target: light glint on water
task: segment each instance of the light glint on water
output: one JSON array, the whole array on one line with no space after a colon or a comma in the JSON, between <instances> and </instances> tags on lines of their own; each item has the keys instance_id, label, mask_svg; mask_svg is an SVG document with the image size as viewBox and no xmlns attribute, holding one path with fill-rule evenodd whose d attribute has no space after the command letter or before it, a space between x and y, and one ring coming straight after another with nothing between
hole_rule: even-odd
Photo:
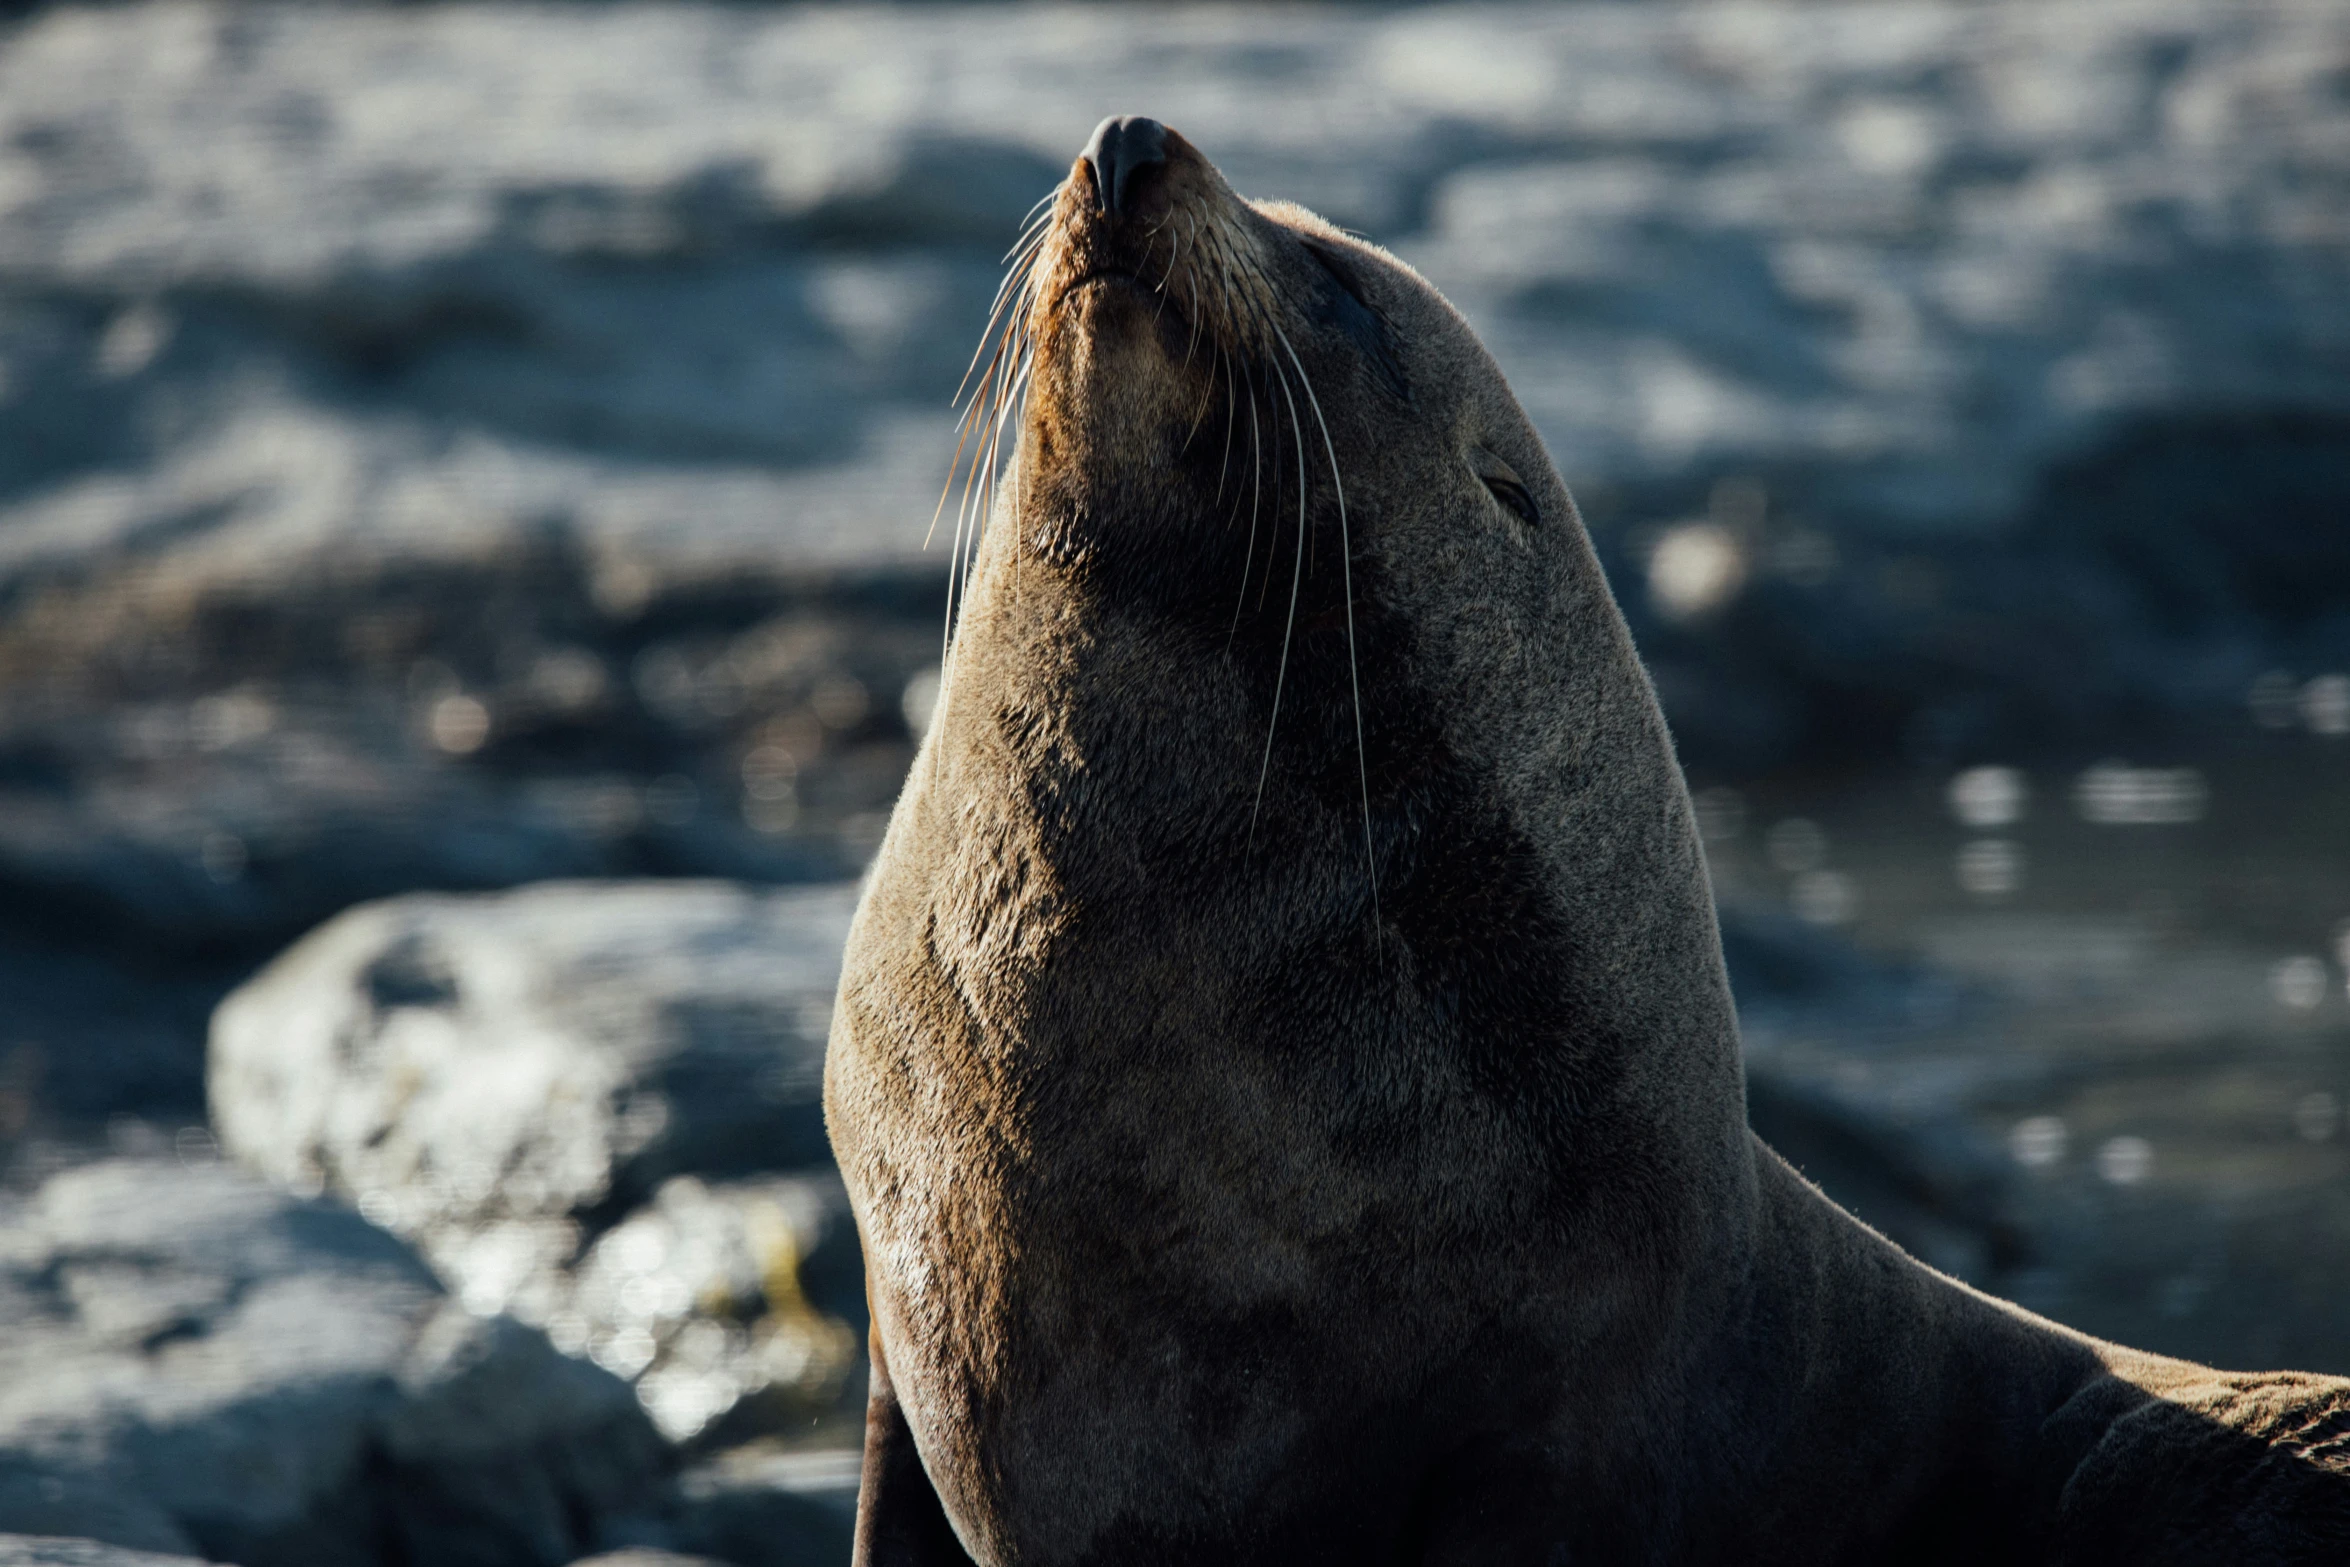
<instances>
[{"instance_id":1,"label":"light glint on water","mask_svg":"<svg viewBox=\"0 0 2350 1567\"><path fill-rule=\"evenodd\" d=\"M1804 872L1796 876L1790 886L1789 905L1796 917L1810 924L1829 926L1849 923L1858 909L1858 887L1850 876L1842 872L1822 869Z\"/></svg>"},{"instance_id":2,"label":"light glint on water","mask_svg":"<svg viewBox=\"0 0 2350 1567\"><path fill-rule=\"evenodd\" d=\"M2095 764L2080 775L2075 784L2074 803L2082 820L2102 826L2181 825L2201 820L2208 806L2209 790L2202 772L2194 767L2138 768L2120 760Z\"/></svg>"},{"instance_id":3,"label":"light glint on water","mask_svg":"<svg viewBox=\"0 0 2350 1567\"><path fill-rule=\"evenodd\" d=\"M2023 819L2028 801L2028 785L2019 769L2001 766L1983 766L1965 770L1954 777L1947 792L1950 809L1960 823L1975 830L2009 826Z\"/></svg>"},{"instance_id":4,"label":"light glint on water","mask_svg":"<svg viewBox=\"0 0 2350 1567\"><path fill-rule=\"evenodd\" d=\"M1765 852L1773 867L1785 873L1794 874L1816 869L1824 862L1827 851L1827 834L1815 821L1797 816L1773 824L1765 836Z\"/></svg>"},{"instance_id":5,"label":"light glint on water","mask_svg":"<svg viewBox=\"0 0 2350 1567\"><path fill-rule=\"evenodd\" d=\"M1659 537L1648 561L1648 581L1651 597L1660 614L1677 622L1695 619L1728 603L1743 586L1747 573L1745 552L1734 532L1714 522L1698 522L1669 528Z\"/></svg>"},{"instance_id":6,"label":"light glint on water","mask_svg":"<svg viewBox=\"0 0 2350 1567\"><path fill-rule=\"evenodd\" d=\"M2264 729L2281 731L2294 728L2299 718L2299 688L2293 676L2285 670L2270 670L2258 677L2247 691L2247 704L2257 725Z\"/></svg>"},{"instance_id":7,"label":"light glint on water","mask_svg":"<svg viewBox=\"0 0 2350 1567\"><path fill-rule=\"evenodd\" d=\"M2044 1169L2055 1165L2064 1157L2069 1137L2067 1125L2062 1118L2051 1115L2037 1115L2018 1121L2009 1131L2008 1144L2011 1155L2019 1165L2034 1169Z\"/></svg>"},{"instance_id":8,"label":"light glint on water","mask_svg":"<svg viewBox=\"0 0 2350 1567\"><path fill-rule=\"evenodd\" d=\"M2350 675L2331 673L2314 678L2301 688L2299 702L2302 719L2313 734L2334 738L2350 735Z\"/></svg>"},{"instance_id":9,"label":"light glint on water","mask_svg":"<svg viewBox=\"0 0 2350 1567\"><path fill-rule=\"evenodd\" d=\"M2099 1177L2111 1185L2127 1187L2142 1183L2151 1175L2154 1162L2153 1145L2143 1137L2125 1135L2107 1139L2098 1150L2095 1163Z\"/></svg>"},{"instance_id":10,"label":"light glint on water","mask_svg":"<svg viewBox=\"0 0 2350 1567\"><path fill-rule=\"evenodd\" d=\"M1747 809L1743 795L1734 788L1716 787L1698 791L1691 799L1700 835L1705 842L1730 842L1740 837L1744 831Z\"/></svg>"},{"instance_id":11,"label":"light glint on water","mask_svg":"<svg viewBox=\"0 0 2350 1567\"><path fill-rule=\"evenodd\" d=\"M1986 838L1970 841L1959 850L1954 861L1954 875L1959 886L1970 895L1987 900L2008 897L2020 890L2023 885L2026 859L2023 847L2012 839Z\"/></svg>"},{"instance_id":12,"label":"light glint on water","mask_svg":"<svg viewBox=\"0 0 2350 1567\"><path fill-rule=\"evenodd\" d=\"M2296 955L2276 961L2269 971L2269 991L2279 1005L2294 1011L2314 1011L2323 1003L2327 988L2327 973L2322 959L2308 955Z\"/></svg>"}]
</instances>

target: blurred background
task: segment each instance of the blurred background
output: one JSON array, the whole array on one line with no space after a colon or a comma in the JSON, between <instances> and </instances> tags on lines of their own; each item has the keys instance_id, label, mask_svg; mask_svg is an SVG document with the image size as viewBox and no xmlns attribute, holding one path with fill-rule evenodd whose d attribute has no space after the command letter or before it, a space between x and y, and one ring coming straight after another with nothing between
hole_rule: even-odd
<instances>
[{"instance_id":1,"label":"blurred background","mask_svg":"<svg viewBox=\"0 0 2350 1567\"><path fill-rule=\"evenodd\" d=\"M103 5L9 7L0 18L0 1526L249 1563L558 1563L631 1544L751 1566L841 1559L863 1380L861 1274L815 1100L840 934L935 691L946 563L923 539L952 451L950 400L1019 223L1107 112L1149 112L1195 140L1246 194L1297 198L1422 269L1484 335L1573 486L1674 725L1708 839L1746 1031L1755 1124L1834 1194L1938 1266L2092 1332L2232 1366L2350 1370L2350 16L2335 0L2040 0L2033 4L1730 2L1522 6Z\"/></svg>"}]
</instances>

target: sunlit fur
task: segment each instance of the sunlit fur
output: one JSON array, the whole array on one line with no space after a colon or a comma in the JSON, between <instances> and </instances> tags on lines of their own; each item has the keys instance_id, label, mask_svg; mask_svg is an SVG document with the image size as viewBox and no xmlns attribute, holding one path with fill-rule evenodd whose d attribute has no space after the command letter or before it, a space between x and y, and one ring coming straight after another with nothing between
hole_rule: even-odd
<instances>
[{"instance_id":1,"label":"sunlit fur","mask_svg":"<svg viewBox=\"0 0 2350 1567\"><path fill-rule=\"evenodd\" d=\"M1667 732L1570 498L1491 360L1460 318L1409 268L1293 207L1247 203L1172 133L1167 156L1113 224L1081 159L1016 256L973 406L944 689L851 933L827 1068L827 1115L867 1249L876 1366L858 1544L861 1561L1065 1564L2319 1561L2350 1538L2350 1386L2320 1378L2230 1376L2094 1342L1935 1275L1836 1209L1747 1133L1737 1037L1703 861ZM1530 524L1485 483L1506 471L1532 500Z\"/></svg>"}]
</instances>

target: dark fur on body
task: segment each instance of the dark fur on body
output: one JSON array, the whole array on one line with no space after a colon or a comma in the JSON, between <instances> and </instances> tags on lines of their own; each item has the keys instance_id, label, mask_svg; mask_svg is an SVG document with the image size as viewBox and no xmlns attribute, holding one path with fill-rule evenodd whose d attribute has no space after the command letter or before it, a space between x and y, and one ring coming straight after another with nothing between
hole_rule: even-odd
<instances>
[{"instance_id":1,"label":"dark fur on body","mask_svg":"<svg viewBox=\"0 0 2350 1567\"><path fill-rule=\"evenodd\" d=\"M1835 1208L1747 1132L1736 1030L1703 863L1668 734L1570 499L1490 359L1452 309L1403 265L1290 206L1245 204L1175 135L1111 219L1081 158L1056 198L1014 301L1031 380L1004 416L1016 444L969 574L939 710L892 822L850 941L827 1072L828 1121L867 1247L875 1371L858 1552L864 1563L1080 1564L2331 1561L2350 1540L2350 1385L2318 1378L2228 1376L2091 1341L1935 1275Z\"/></svg>"}]
</instances>

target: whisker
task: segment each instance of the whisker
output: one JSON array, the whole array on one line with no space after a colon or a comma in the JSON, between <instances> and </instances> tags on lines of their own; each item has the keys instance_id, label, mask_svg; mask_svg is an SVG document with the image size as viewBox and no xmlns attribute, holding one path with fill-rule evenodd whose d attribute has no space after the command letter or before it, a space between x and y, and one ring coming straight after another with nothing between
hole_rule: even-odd
<instances>
[{"instance_id":1,"label":"whisker","mask_svg":"<svg viewBox=\"0 0 2350 1567\"><path fill-rule=\"evenodd\" d=\"M1373 849L1367 782L1367 761L1357 660L1351 582L1351 547L1343 489L1333 443L1311 382L1288 339L1276 320L1268 323L1294 367L1317 420L1331 472L1341 534L1342 582L1348 643L1350 686L1358 754L1358 769L1367 870L1372 894L1375 932L1379 921L1379 898L1376 861Z\"/></svg>"},{"instance_id":2,"label":"whisker","mask_svg":"<svg viewBox=\"0 0 2350 1567\"><path fill-rule=\"evenodd\" d=\"M1216 379L1211 375L1205 379L1197 406L1180 451L1187 453L1212 403ZM1195 339L1196 343L1197 299L1196 272L1192 280L1193 290L1192 306L1195 320ZM1185 369L1189 368L1191 356L1187 350ZM1220 499L1222 479L1220 473L1218 495Z\"/></svg>"},{"instance_id":3,"label":"whisker","mask_svg":"<svg viewBox=\"0 0 2350 1567\"><path fill-rule=\"evenodd\" d=\"M1048 209L1065 187L1065 181L1045 194L1023 215L1016 240L1003 259L1008 261L1011 255L1049 226L1052 214Z\"/></svg>"},{"instance_id":4,"label":"whisker","mask_svg":"<svg viewBox=\"0 0 2350 1567\"><path fill-rule=\"evenodd\" d=\"M970 526L974 491L981 475L982 457L990 426L999 420L1014 373L1030 351L1025 327L1027 303L1032 302L1035 280L1032 262L1027 269L1015 269L999 290L998 317L1007 301L1017 299L1023 307L1011 313L1000 333L993 332L994 320L990 323L993 348L979 386L962 419L958 445L930 532L932 536L947 493L951 492L956 469L962 468L965 449L971 450L971 465L964 469L966 491L958 507L953 547L957 560L964 554L965 529ZM951 559L946 641L951 645L956 605L956 561ZM982 351L988 347L988 339L982 339Z\"/></svg>"},{"instance_id":5,"label":"whisker","mask_svg":"<svg viewBox=\"0 0 2350 1567\"><path fill-rule=\"evenodd\" d=\"M990 341L996 337L998 325L1008 302L1027 291L1045 234L1040 233L1023 258L1012 265L999 285L978 345L950 403L959 403Z\"/></svg>"},{"instance_id":6,"label":"whisker","mask_svg":"<svg viewBox=\"0 0 2350 1567\"><path fill-rule=\"evenodd\" d=\"M1167 287L1171 279L1172 272L1179 254L1183 235L1178 234L1170 235L1170 254L1166 269L1163 273L1162 281L1157 290L1159 297L1158 309L1154 314L1154 329L1161 318L1167 301Z\"/></svg>"},{"instance_id":7,"label":"whisker","mask_svg":"<svg viewBox=\"0 0 2350 1567\"><path fill-rule=\"evenodd\" d=\"M1248 848L1253 853L1254 835L1269 769L1295 621L1295 613L1305 565L1306 538L1308 531L1307 498L1302 430L1287 379L1276 364L1275 368L1290 415L1298 457L1298 544L1291 591L1268 726L1268 735L1260 768L1260 776L1251 815Z\"/></svg>"},{"instance_id":8,"label":"whisker","mask_svg":"<svg viewBox=\"0 0 2350 1567\"><path fill-rule=\"evenodd\" d=\"M1037 220L1039 212L1055 201L1067 187L1067 181L1064 177L1034 203L1022 217L1021 226L1023 232Z\"/></svg>"},{"instance_id":9,"label":"whisker","mask_svg":"<svg viewBox=\"0 0 2350 1567\"><path fill-rule=\"evenodd\" d=\"M1196 257L1188 278L1190 286L1192 329L1186 346L1185 369L1189 368L1197 343L1200 325L1200 319L1197 307L1199 262ZM1187 216L1186 223L1187 231L1192 231L1196 247L1196 231L1192 229L1191 221Z\"/></svg>"},{"instance_id":10,"label":"whisker","mask_svg":"<svg viewBox=\"0 0 2350 1567\"><path fill-rule=\"evenodd\" d=\"M1033 366L1033 343L1021 334L1012 357L1004 361L1001 372L991 377L984 406L990 415L989 427L973 457L963 502L958 508L950 571L947 612L948 626L942 653L941 701L951 683L955 625L958 619L961 599L968 594L986 514L996 489L1001 440L1006 426L1023 406Z\"/></svg>"},{"instance_id":11,"label":"whisker","mask_svg":"<svg viewBox=\"0 0 2350 1567\"><path fill-rule=\"evenodd\" d=\"M971 548L975 556L978 532L992 498L1003 433L1012 416L1022 407L1030 370L1030 352L1024 351L1014 359L1007 361L997 394L993 401L994 418L984 441L981 456L975 458L974 469L984 474L972 514Z\"/></svg>"},{"instance_id":12,"label":"whisker","mask_svg":"<svg viewBox=\"0 0 2350 1567\"><path fill-rule=\"evenodd\" d=\"M980 391L958 422L958 441L941 494L924 541L924 549L928 549L948 494L952 493L954 477L962 465L965 450L973 434L984 425L986 415L983 409L986 389L992 380L1012 334L1008 332L995 340L995 349L988 359L988 368L980 383ZM981 351L987 350L989 339L982 338ZM962 391L959 387L956 402L962 401ZM967 370L964 381L968 383L971 371ZM979 355L975 352L974 363L975 369Z\"/></svg>"},{"instance_id":13,"label":"whisker","mask_svg":"<svg viewBox=\"0 0 2350 1567\"><path fill-rule=\"evenodd\" d=\"M1257 535L1262 482L1262 455L1254 375L1246 377L1251 428L1251 459L1252 467L1250 529L1244 556L1243 578L1232 627L1228 633L1227 646L1228 650L1245 607L1247 581L1253 569L1254 542Z\"/></svg>"},{"instance_id":14,"label":"whisker","mask_svg":"<svg viewBox=\"0 0 2350 1567\"><path fill-rule=\"evenodd\" d=\"M1230 462L1232 437L1237 420L1230 361L1222 345L1218 344L1216 349L1218 364L1224 376L1226 395L1226 438L1219 464L1219 481L1215 499L1215 504L1220 504Z\"/></svg>"}]
</instances>

